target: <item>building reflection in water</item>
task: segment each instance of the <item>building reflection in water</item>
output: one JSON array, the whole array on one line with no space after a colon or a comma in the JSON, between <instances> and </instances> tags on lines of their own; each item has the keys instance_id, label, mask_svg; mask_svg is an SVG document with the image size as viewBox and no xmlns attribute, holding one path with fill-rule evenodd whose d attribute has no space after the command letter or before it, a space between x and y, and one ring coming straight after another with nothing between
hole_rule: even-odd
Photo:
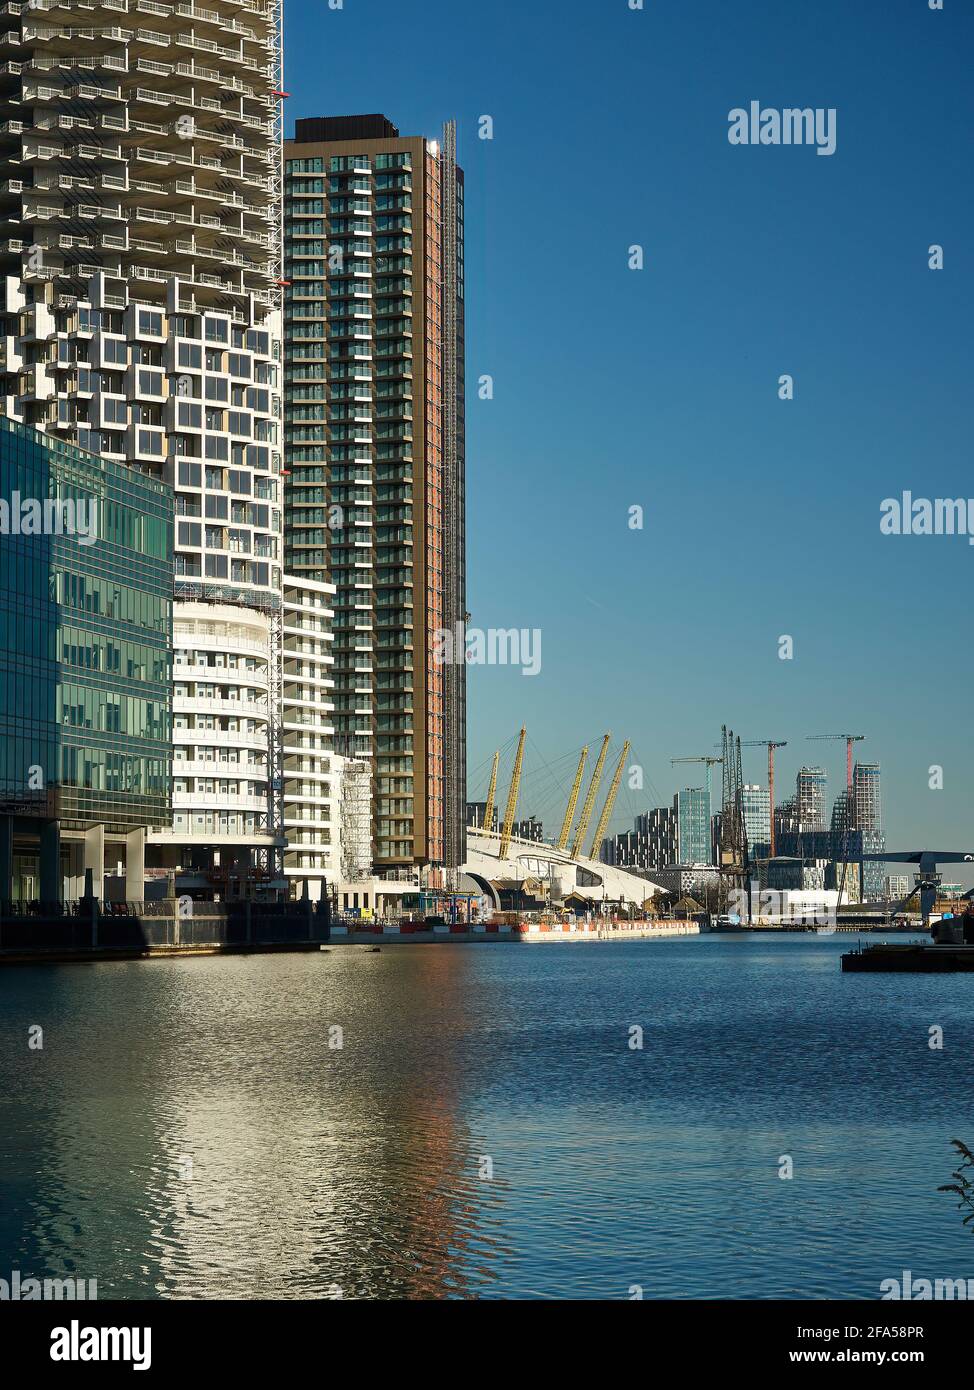
<instances>
[{"instance_id":1,"label":"building reflection in water","mask_svg":"<svg viewBox=\"0 0 974 1390\"><path fill-rule=\"evenodd\" d=\"M469 957L464 949L390 948L378 954L340 948L327 954L153 962L6 973L4 1008L13 1033L39 1021L45 1028L44 1052L5 1053L3 1087L9 1099L3 1166L8 1199L0 1233L10 1266L40 1274L69 1270L98 1281L100 1297L261 1298L406 1298L467 1297L490 1292L497 1250L482 1225L503 1199L503 1182L481 1180L478 1162L486 1147L463 1119L470 1089L481 1073L484 1021L475 1017L477 991L464 987Z\"/></svg>"}]
</instances>

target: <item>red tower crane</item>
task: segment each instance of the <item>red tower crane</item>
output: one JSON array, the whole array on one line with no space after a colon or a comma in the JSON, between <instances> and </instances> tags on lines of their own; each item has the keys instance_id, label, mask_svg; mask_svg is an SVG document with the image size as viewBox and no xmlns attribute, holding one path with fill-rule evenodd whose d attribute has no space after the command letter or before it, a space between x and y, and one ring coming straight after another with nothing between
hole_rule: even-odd
<instances>
[{"instance_id":1,"label":"red tower crane","mask_svg":"<svg viewBox=\"0 0 974 1390\"><path fill-rule=\"evenodd\" d=\"M864 741L865 735L841 734L808 736L808 741L824 740L829 741L838 741L845 740L847 756L847 791L851 792L853 780L853 771L852 750L853 742Z\"/></svg>"}]
</instances>

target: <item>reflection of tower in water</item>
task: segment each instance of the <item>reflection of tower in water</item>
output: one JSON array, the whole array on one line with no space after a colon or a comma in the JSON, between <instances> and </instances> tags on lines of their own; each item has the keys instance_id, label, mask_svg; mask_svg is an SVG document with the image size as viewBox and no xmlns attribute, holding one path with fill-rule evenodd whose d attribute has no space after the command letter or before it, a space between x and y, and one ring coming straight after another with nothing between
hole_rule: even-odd
<instances>
[{"instance_id":1,"label":"reflection of tower in water","mask_svg":"<svg viewBox=\"0 0 974 1390\"><path fill-rule=\"evenodd\" d=\"M361 952L131 965L63 975L65 997L50 1004L71 1047L50 1047L45 1058L46 1109L33 1089L23 1099L18 1156L31 1197L5 1221L4 1244L27 1268L43 1274L68 1269L98 1280L101 1297L286 1298L375 1298L464 1296L492 1279L490 1251L477 1228L499 1185L479 1178L477 1146L461 1118L466 1094L486 1061L470 1040L481 1035L465 985L466 951Z\"/></svg>"}]
</instances>

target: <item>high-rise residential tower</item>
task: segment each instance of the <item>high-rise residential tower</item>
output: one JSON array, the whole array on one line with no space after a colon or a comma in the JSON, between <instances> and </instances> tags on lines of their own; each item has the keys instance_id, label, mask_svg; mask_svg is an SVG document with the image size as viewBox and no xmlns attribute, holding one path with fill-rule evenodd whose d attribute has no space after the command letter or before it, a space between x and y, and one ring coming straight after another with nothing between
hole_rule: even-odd
<instances>
[{"instance_id":1,"label":"high-rise residential tower","mask_svg":"<svg viewBox=\"0 0 974 1390\"><path fill-rule=\"evenodd\" d=\"M862 763L856 762L853 774L852 797L856 827L862 834L862 850L864 854L882 852L885 848L885 836L883 830L881 795L881 772L879 763ZM885 866L882 861L864 861L862 869L862 889L864 900L873 901L883 898L885 889Z\"/></svg>"},{"instance_id":2,"label":"high-rise residential tower","mask_svg":"<svg viewBox=\"0 0 974 1390\"><path fill-rule=\"evenodd\" d=\"M465 856L465 672L462 641L453 645L461 660L444 664L438 635L465 622L463 173L456 164L454 123L447 123L441 140L403 136L383 115L298 120L295 139L285 144L285 544L288 573L335 585L334 722L337 752L365 763L372 770L371 837L374 871L386 875L423 864L456 868Z\"/></svg>"},{"instance_id":3,"label":"high-rise residential tower","mask_svg":"<svg viewBox=\"0 0 974 1390\"><path fill-rule=\"evenodd\" d=\"M207 0L204 6L143 0L36 0L10 9L0 40L0 191L5 227L0 248L0 412L171 485L176 497L172 823L150 827L148 860L214 892L244 891L280 877L282 794L278 775L282 569L282 458L280 432L281 0Z\"/></svg>"},{"instance_id":4,"label":"high-rise residential tower","mask_svg":"<svg viewBox=\"0 0 974 1390\"><path fill-rule=\"evenodd\" d=\"M795 805L799 830L825 830L827 823L826 819L827 805L827 779L825 771L820 767L802 767L797 774Z\"/></svg>"}]
</instances>

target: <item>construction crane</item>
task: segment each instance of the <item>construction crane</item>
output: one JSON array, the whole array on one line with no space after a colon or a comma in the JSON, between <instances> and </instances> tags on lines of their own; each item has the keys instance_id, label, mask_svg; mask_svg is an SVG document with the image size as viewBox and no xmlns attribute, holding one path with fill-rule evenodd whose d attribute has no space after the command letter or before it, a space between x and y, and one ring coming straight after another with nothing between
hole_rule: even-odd
<instances>
[{"instance_id":1,"label":"construction crane","mask_svg":"<svg viewBox=\"0 0 974 1390\"><path fill-rule=\"evenodd\" d=\"M770 810L770 836L769 841L770 857L774 859L776 850L775 827L775 810L774 787L775 763L775 750L781 747L787 746L787 741L759 740L746 741L742 746L766 746L768 757L768 779Z\"/></svg>"},{"instance_id":2,"label":"construction crane","mask_svg":"<svg viewBox=\"0 0 974 1390\"><path fill-rule=\"evenodd\" d=\"M706 786L708 797L708 802L712 808L712 766L723 764L723 757L703 756L671 758L671 766L682 763L706 763Z\"/></svg>"},{"instance_id":3,"label":"construction crane","mask_svg":"<svg viewBox=\"0 0 974 1390\"><path fill-rule=\"evenodd\" d=\"M841 734L807 736L807 741L846 741L847 781L847 794L843 815L841 853L842 857L842 871L839 886L839 901L841 902L845 888L851 844L852 831L855 827L855 807L852 793L853 785L853 744L864 739L865 735Z\"/></svg>"},{"instance_id":4,"label":"construction crane","mask_svg":"<svg viewBox=\"0 0 974 1390\"><path fill-rule=\"evenodd\" d=\"M493 833L493 820L494 806L500 751L496 750L493 756L493 762L484 814L483 830L488 833Z\"/></svg>"},{"instance_id":5,"label":"construction crane","mask_svg":"<svg viewBox=\"0 0 974 1390\"><path fill-rule=\"evenodd\" d=\"M562 851L566 849L577 804L583 773L589 750L587 745L582 750L559 836L555 848Z\"/></svg>"},{"instance_id":6,"label":"construction crane","mask_svg":"<svg viewBox=\"0 0 974 1390\"><path fill-rule=\"evenodd\" d=\"M808 741L838 741L845 740L846 744L847 768L847 790L851 792L853 781L853 770L852 747L855 742L864 741L865 735L839 734L807 736Z\"/></svg>"},{"instance_id":7,"label":"construction crane","mask_svg":"<svg viewBox=\"0 0 974 1390\"><path fill-rule=\"evenodd\" d=\"M598 857L598 848L609 822L613 807L618 791L623 771L630 749L630 742L625 741L623 747L603 809L594 834L590 854L590 858L594 859Z\"/></svg>"},{"instance_id":8,"label":"construction crane","mask_svg":"<svg viewBox=\"0 0 974 1390\"><path fill-rule=\"evenodd\" d=\"M499 859L504 860L507 856L512 835L517 803L523 758L524 744L527 730L522 726L520 733L502 829L499 850Z\"/></svg>"},{"instance_id":9,"label":"construction crane","mask_svg":"<svg viewBox=\"0 0 974 1390\"><path fill-rule=\"evenodd\" d=\"M582 843L590 821L603 769L611 734L607 733L603 738L601 749L594 769L581 814L570 853L572 858L576 858L581 851Z\"/></svg>"},{"instance_id":10,"label":"construction crane","mask_svg":"<svg viewBox=\"0 0 974 1390\"><path fill-rule=\"evenodd\" d=\"M719 849L719 868L721 873L747 883L749 878L749 862L747 838L743 810L743 781L740 739L725 724L722 728L723 780L723 791Z\"/></svg>"}]
</instances>

